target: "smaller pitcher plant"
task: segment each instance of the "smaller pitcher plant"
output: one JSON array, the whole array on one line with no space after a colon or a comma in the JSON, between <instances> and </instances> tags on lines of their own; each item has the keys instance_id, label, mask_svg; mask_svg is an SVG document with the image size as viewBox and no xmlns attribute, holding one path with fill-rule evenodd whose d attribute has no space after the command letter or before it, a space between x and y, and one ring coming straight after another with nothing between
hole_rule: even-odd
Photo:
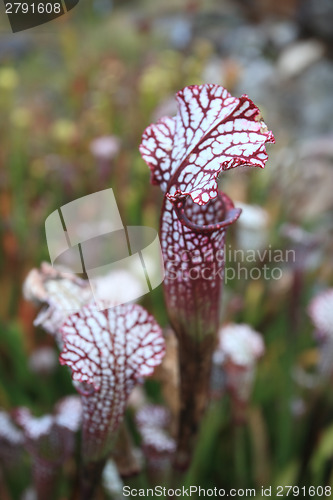
<instances>
[{"instance_id":1,"label":"smaller pitcher plant","mask_svg":"<svg viewBox=\"0 0 333 500\"><path fill-rule=\"evenodd\" d=\"M319 372L325 376L331 378L333 373L332 367L333 353L333 288L329 288L316 295L311 301L308 308L309 315L315 327L314 335L319 345Z\"/></svg>"},{"instance_id":2,"label":"smaller pitcher plant","mask_svg":"<svg viewBox=\"0 0 333 500\"><path fill-rule=\"evenodd\" d=\"M254 381L257 362L264 355L265 349L264 343L261 335L246 324L227 324L220 329L218 333L218 346L214 354L216 364L222 367L224 374L226 388L230 395L232 406L233 419L236 424L243 424L246 420L247 407L249 402Z\"/></svg>"},{"instance_id":3,"label":"smaller pitcher plant","mask_svg":"<svg viewBox=\"0 0 333 500\"><path fill-rule=\"evenodd\" d=\"M37 500L51 499L56 498L57 490L57 484L62 465L74 452L75 446L75 434L78 430L81 424L82 408L78 396L69 396L62 399L57 405L53 414L49 414L38 417L34 417L30 412L28 408L22 407L17 409L14 414L16 422L23 430L25 445L26 449L30 455L32 462L33 485Z\"/></svg>"},{"instance_id":4,"label":"smaller pitcher plant","mask_svg":"<svg viewBox=\"0 0 333 500\"><path fill-rule=\"evenodd\" d=\"M70 367L75 385L81 395L83 410L82 439L82 451L83 465L81 477L82 500L91 499L117 435L117 431L124 415L128 398L138 379L151 374L155 366L160 364L165 350L162 332L154 318L138 304L120 305L104 311L99 311L93 306L86 306L79 312L70 316L65 322L62 328L63 340L63 348L59 362Z\"/></svg>"}]
</instances>

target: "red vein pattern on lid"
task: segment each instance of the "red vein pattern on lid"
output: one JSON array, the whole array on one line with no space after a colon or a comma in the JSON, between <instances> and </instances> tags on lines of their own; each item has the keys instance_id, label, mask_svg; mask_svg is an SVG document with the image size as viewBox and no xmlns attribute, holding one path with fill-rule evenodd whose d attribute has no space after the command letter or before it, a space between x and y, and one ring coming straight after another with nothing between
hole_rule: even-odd
<instances>
[{"instance_id":1,"label":"red vein pattern on lid","mask_svg":"<svg viewBox=\"0 0 333 500\"><path fill-rule=\"evenodd\" d=\"M260 118L260 111L246 94L238 98L231 96L227 90L220 86L211 84L189 86L177 93L178 114L173 118L163 117L155 124L150 125L143 134L140 149L141 155L151 169L152 175L151 179L153 184L159 184L162 190L173 201L188 194L196 204L202 205L217 196L217 177L220 172L239 166L255 166L263 168L268 157L265 148L265 143L275 141L272 133Z\"/></svg>"},{"instance_id":2,"label":"red vein pattern on lid","mask_svg":"<svg viewBox=\"0 0 333 500\"><path fill-rule=\"evenodd\" d=\"M100 312L92 305L83 307L79 312L68 317L62 328L64 346L60 358L60 363L69 366L72 371L72 379L78 383L77 388L81 394L83 407L83 455L85 460L98 460L108 452L112 444L112 439L124 414L127 400L137 380L141 377L150 375L161 361L165 351L165 346L161 329L154 319L147 311L137 304L125 304Z\"/></svg>"}]
</instances>

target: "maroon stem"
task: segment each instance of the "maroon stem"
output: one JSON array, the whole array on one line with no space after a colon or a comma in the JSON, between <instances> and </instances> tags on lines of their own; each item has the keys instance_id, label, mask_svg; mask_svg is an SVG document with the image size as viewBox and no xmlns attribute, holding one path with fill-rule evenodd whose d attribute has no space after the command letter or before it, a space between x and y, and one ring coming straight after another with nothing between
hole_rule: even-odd
<instances>
[{"instance_id":1,"label":"maroon stem","mask_svg":"<svg viewBox=\"0 0 333 500\"><path fill-rule=\"evenodd\" d=\"M34 484L38 500L43 500L47 499L52 500L56 497L58 480L60 471L60 463L55 463L49 462L38 457L35 457L33 463L33 470Z\"/></svg>"},{"instance_id":2,"label":"maroon stem","mask_svg":"<svg viewBox=\"0 0 333 500\"><path fill-rule=\"evenodd\" d=\"M140 473L140 465L133 451L133 445L132 441L131 436L124 421L120 426L113 450L112 451L112 456L117 466L119 474L123 477L130 477L136 475Z\"/></svg>"},{"instance_id":3,"label":"maroon stem","mask_svg":"<svg viewBox=\"0 0 333 500\"><path fill-rule=\"evenodd\" d=\"M185 334L178 337L179 345L180 386L181 400L178 434L178 444L174 462L174 467L181 470L186 470L190 464L200 423L208 403L212 353L215 347L215 335L210 334L206 336L200 342L190 336Z\"/></svg>"},{"instance_id":4,"label":"maroon stem","mask_svg":"<svg viewBox=\"0 0 333 500\"><path fill-rule=\"evenodd\" d=\"M108 457L106 457L98 461L94 461L88 462L83 464L81 472L80 498L80 500L94 500L97 489L101 481L102 473Z\"/></svg>"},{"instance_id":5,"label":"maroon stem","mask_svg":"<svg viewBox=\"0 0 333 500\"><path fill-rule=\"evenodd\" d=\"M0 498L3 500L12 500L12 497L11 497L7 488L3 474L1 468L0 469Z\"/></svg>"}]
</instances>

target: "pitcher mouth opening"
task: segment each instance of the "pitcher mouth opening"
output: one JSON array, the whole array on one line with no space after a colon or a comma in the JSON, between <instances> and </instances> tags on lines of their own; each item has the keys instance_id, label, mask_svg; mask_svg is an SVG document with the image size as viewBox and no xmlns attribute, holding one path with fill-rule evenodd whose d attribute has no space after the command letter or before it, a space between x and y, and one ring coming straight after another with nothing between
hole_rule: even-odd
<instances>
[{"instance_id":1,"label":"pitcher mouth opening","mask_svg":"<svg viewBox=\"0 0 333 500\"><path fill-rule=\"evenodd\" d=\"M231 199L223 192L219 191L217 196L206 205L196 205L188 196L177 200L173 205L179 220L182 224L197 233L207 233L209 234L226 228L234 223L239 217L242 210L235 207ZM207 211L213 204L219 204L214 214L210 214L210 218L217 219L217 222L206 224L200 224L194 220L191 220L189 214L189 205L192 209L195 206L199 214L206 208Z\"/></svg>"}]
</instances>

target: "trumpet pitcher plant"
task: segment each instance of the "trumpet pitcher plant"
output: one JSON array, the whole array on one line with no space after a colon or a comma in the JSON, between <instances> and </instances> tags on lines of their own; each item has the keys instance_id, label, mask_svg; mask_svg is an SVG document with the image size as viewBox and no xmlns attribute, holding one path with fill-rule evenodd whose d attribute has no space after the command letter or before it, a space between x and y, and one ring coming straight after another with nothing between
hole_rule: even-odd
<instances>
[{"instance_id":1,"label":"trumpet pitcher plant","mask_svg":"<svg viewBox=\"0 0 333 500\"><path fill-rule=\"evenodd\" d=\"M176 117L164 117L144 131L140 148L141 155L151 169L151 182L160 186L164 194L160 225L160 236L166 271L164 286L165 301L170 322L178 338L180 375L180 398L181 404L178 429L178 447L175 459L175 467L183 469L188 466L193 449L193 445L208 398L212 354L215 347L219 323L219 308L223 283L224 256L223 251L226 229L238 219L241 211L235 208L231 200L218 189L217 179L220 173L239 166L255 166L263 168L267 159L265 144L274 141L274 137L261 118L260 111L246 95L236 98L231 96L226 89L217 85L188 86L176 94L178 110Z\"/></svg>"},{"instance_id":2,"label":"trumpet pitcher plant","mask_svg":"<svg viewBox=\"0 0 333 500\"><path fill-rule=\"evenodd\" d=\"M164 354L164 341L160 327L149 313L138 304L124 304L100 312L92 305L84 306L79 312L68 317L62 328L63 342L63 349L60 356L60 363L71 368L73 380L81 397L83 410L82 433L82 452L83 462L81 478L81 500L88 500L92 498L109 454L116 438L118 429L124 415L128 398L138 379L151 374L160 363Z\"/></svg>"}]
</instances>

